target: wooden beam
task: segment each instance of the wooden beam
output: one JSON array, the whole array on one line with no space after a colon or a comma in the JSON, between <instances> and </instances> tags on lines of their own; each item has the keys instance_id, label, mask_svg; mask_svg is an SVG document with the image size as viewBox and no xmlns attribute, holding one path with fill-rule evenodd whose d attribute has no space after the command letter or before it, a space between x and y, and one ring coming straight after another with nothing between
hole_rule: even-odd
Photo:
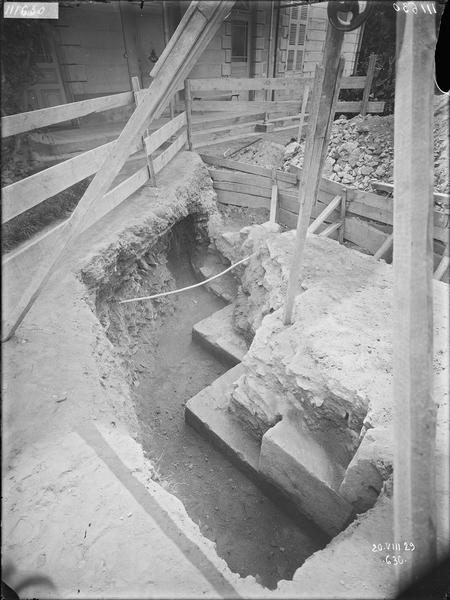
<instances>
[{"instance_id":1,"label":"wooden beam","mask_svg":"<svg viewBox=\"0 0 450 600\"><path fill-rule=\"evenodd\" d=\"M148 129L141 137L141 141L142 145L145 155L149 176L150 181L152 186L156 186L156 181L155 170L153 164L152 158L150 154L147 149L145 138L148 133ZM135 102L137 107L142 100L142 96L137 95L140 90L140 82L138 76L131 76L131 83L132 87L135 97Z\"/></svg>"},{"instance_id":2,"label":"wooden beam","mask_svg":"<svg viewBox=\"0 0 450 600\"><path fill-rule=\"evenodd\" d=\"M341 227L341 222L336 222L328 225L323 231L318 234L321 237L328 237L334 232Z\"/></svg>"},{"instance_id":3,"label":"wooden beam","mask_svg":"<svg viewBox=\"0 0 450 600\"><path fill-rule=\"evenodd\" d=\"M343 199L339 196L335 196L328 205L313 222L308 228L308 233L315 233L322 224L341 203Z\"/></svg>"},{"instance_id":4,"label":"wooden beam","mask_svg":"<svg viewBox=\"0 0 450 600\"><path fill-rule=\"evenodd\" d=\"M433 184L433 112L435 29L435 15L422 14L420 18L412 12L412 2L406 2L407 11L397 13L397 48L394 127L394 228L393 268L394 276L393 303L393 392L394 414L394 541L415 543L416 551L402 554L405 562L397 567L399 593L435 567L437 551L436 528L436 507L435 454L436 406L433 399L433 250L432 244Z\"/></svg>"},{"instance_id":5,"label":"wooden beam","mask_svg":"<svg viewBox=\"0 0 450 600\"><path fill-rule=\"evenodd\" d=\"M445 248L440 262L434 273L433 277L437 280L441 280L443 276L449 267L450 262L449 255L449 244L447 244Z\"/></svg>"},{"instance_id":6,"label":"wooden beam","mask_svg":"<svg viewBox=\"0 0 450 600\"><path fill-rule=\"evenodd\" d=\"M304 90L303 94L301 110L300 115L300 119L298 128L298 132L297 139L299 143L301 139L302 135L305 118L307 102L308 102L309 92L310 91L308 83L307 83Z\"/></svg>"},{"instance_id":7,"label":"wooden beam","mask_svg":"<svg viewBox=\"0 0 450 600\"><path fill-rule=\"evenodd\" d=\"M3 330L3 340L10 339L43 289L60 262L64 252L68 252L80 232L93 204L107 192L112 182L126 161L132 148L152 119L157 118L162 113L177 87L185 78L216 32L234 4L232 0L219 0L206 3L191 3L182 20L183 25L175 31L176 43L172 45L170 52L163 52L155 67L157 72L147 91L142 102L135 110L116 142L111 152L88 187L64 228L64 234L46 261L42 264L29 284L23 296L14 308L13 314L6 315Z\"/></svg>"},{"instance_id":8,"label":"wooden beam","mask_svg":"<svg viewBox=\"0 0 450 600\"><path fill-rule=\"evenodd\" d=\"M315 85L313 94L310 120L304 155L304 163L299 190L299 200L300 207L294 251L290 272L283 319L285 325L291 324L293 309L303 265L304 250L312 207L316 199L328 145L332 122L339 93L344 61L341 55L344 33L329 25L327 31L325 46L324 67L316 67Z\"/></svg>"},{"instance_id":9,"label":"wooden beam","mask_svg":"<svg viewBox=\"0 0 450 600\"><path fill-rule=\"evenodd\" d=\"M241 100L237 101L225 100L192 100L192 112L219 112L228 111L234 115L238 113L243 113L261 111L273 113L275 112L292 111L298 113L299 107L299 102L293 101L255 101Z\"/></svg>"},{"instance_id":10,"label":"wooden beam","mask_svg":"<svg viewBox=\"0 0 450 600\"><path fill-rule=\"evenodd\" d=\"M364 88L362 102L361 112L361 116L366 116L368 109L370 93L373 81L374 74L376 63L376 54L370 54L366 79L366 83Z\"/></svg>"},{"instance_id":11,"label":"wooden beam","mask_svg":"<svg viewBox=\"0 0 450 600\"><path fill-rule=\"evenodd\" d=\"M184 94L185 110L187 125L187 147L191 152L193 148L192 137L192 99L190 85L190 80L186 79L184 83Z\"/></svg>"},{"instance_id":12,"label":"wooden beam","mask_svg":"<svg viewBox=\"0 0 450 600\"><path fill-rule=\"evenodd\" d=\"M270 210L269 223L276 223L277 206L278 188L276 177L276 169L272 169L272 182L271 197Z\"/></svg>"},{"instance_id":13,"label":"wooden beam","mask_svg":"<svg viewBox=\"0 0 450 600\"><path fill-rule=\"evenodd\" d=\"M378 260L382 258L391 247L393 244L393 234L389 234L383 243L374 255L374 258Z\"/></svg>"},{"instance_id":14,"label":"wooden beam","mask_svg":"<svg viewBox=\"0 0 450 600\"><path fill-rule=\"evenodd\" d=\"M6 116L1 118L1 133L2 137L7 137L40 128L74 119L95 113L132 104L134 100L132 91L70 103L52 107Z\"/></svg>"},{"instance_id":15,"label":"wooden beam","mask_svg":"<svg viewBox=\"0 0 450 600\"><path fill-rule=\"evenodd\" d=\"M393 184L377 181L372 179L370 182L373 188L377 190L385 192L391 195L394 193L394 188ZM447 205L450 203L450 198L449 194L441 193L437 192L433 192L433 197L435 202ZM446 215L448 216L449 212L447 208Z\"/></svg>"},{"instance_id":16,"label":"wooden beam","mask_svg":"<svg viewBox=\"0 0 450 600\"><path fill-rule=\"evenodd\" d=\"M234 160L214 156L202 153L200 155L203 161L215 167L222 167L246 173L249 173L266 177L271 178L271 169ZM297 181L296 175L279 171L277 171L277 180L296 185Z\"/></svg>"},{"instance_id":17,"label":"wooden beam","mask_svg":"<svg viewBox=\"0 0 450 600\"><path fill-rule=\"evenodd\" d=\"M342 195L341 203L340 208L340 218L341 226L339 230L338 240L340 244L344 244L345 232L345 220L346 216L347 196L347 191L346 189L346 193Z\"/></svg>"}]
</instances>

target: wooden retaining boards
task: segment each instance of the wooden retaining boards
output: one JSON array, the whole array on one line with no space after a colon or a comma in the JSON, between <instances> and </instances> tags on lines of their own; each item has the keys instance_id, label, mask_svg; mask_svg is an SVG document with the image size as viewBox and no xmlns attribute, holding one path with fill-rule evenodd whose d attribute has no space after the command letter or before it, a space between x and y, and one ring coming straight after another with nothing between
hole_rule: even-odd
<instances>
[{"instance_id":1,"label":"wooden retaining boards","mask_svg":"<svg viewBox=\"0 0 450 600\"><path fill-rule=\"evenodd\" d=\"M229 116L223 117L223 116L215 118L202 119L202 121L192 122L192 130L194 134L203 132L204 130L208 131L215 128L231 126L236 124L262 120L264 119L265 112L257 112L253 113L240 115L230 118Z\"/></svg>"},{"instance_id":2,"label":"wooden retaining boards","mask_svg":"<svg viewBox=\"0 0 450 600\"><path fill-rule=\"evenodd\" d=\"M251 164L224 158L214 156L203 153L200 156L204 162L215 167L222 167L236 171L253 174L272 179L272 171L271 169ZM295 185L298 183L298 178L296 174L289 173L278 170L276 171L277 181L283 181Z\"/></svg>"},{"instance_id":3,"label":"wooden retaining boards","mask_svg":"<svg viewBox=\"0 0 450 600\"><path fill-rule=\"evenodd\" d=\"M133 91L116 94L75 102L3 117L1 119L1 133L2 137L7 137L40 128L103 111L128 105L134 103Z\"/></svg>"},{"instance_id":4,"label":"wooden retaining boards","mask_svg":"<svg viewBox=\"0 0 450 600\"><path fill-rule=\"evenodd\" d=\"M312 216L317 217L324 208L336 195L347 196L347 207L345 225L345 239L375 253L381 246L385 240L389 230L393 223L392 199L348 187L322 177L319 186L319 195L318 200L312 211ZM202 155L203 160L208 163L231 168L236 164L241 172L214 169L209 169L219 201L223 203L252 208L269 208L271 195L271 169L224 159ZM277 171L277 181L284 183L278 192L279 222L288 227L296 227L298 211L298 194L293 185L296 181L295 175ZM448 221L443 223L444 214L439 211L435 211L434 239L446 243L448 239ZM327 220L335 221L340 218L340 210L338 206ZM379 223L379 229L376 224L367 223L364 218Z\"/></svg>"}]
</instances>

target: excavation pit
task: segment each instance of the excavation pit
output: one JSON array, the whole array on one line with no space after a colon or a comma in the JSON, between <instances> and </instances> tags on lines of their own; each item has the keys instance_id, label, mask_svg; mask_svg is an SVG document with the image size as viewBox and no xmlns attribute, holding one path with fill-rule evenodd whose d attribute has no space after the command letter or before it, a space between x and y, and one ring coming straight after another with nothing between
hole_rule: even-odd
<instances>
[{"instance_id":1,"label":"excavation pit","mask_svg":"<svg viewBox=\"0 0 450 600\"><path fill-rule=\"evenodd\" d=\"M200 340L192 338L192 326L226 306L225 302L203 286L153 301L125 304L116 303L128 295L132 286L136 296L138 287L147 294L190 286L198 282L196 274L202 267L193 263L206 253L207 240L197 218L191 215L173 226L135 263L122 256L117 275L109 286L97 292L97 312L110 340L114 343L127 363L140 430L139 440L146 455L154 466L154 480L182 501L190 517L198 524L203 535L216 543L217 552L227 563L232 571L244 576L251 575L267 588L274 589L280 579L290 579L305 560L329 541L327 536L304 517L288 515L233 463L185 422L184 409L186 402L230 369L234 364L201 345ZM130 346L125 346L123 339L128 339Z\"/></svg>"}]
</instances>

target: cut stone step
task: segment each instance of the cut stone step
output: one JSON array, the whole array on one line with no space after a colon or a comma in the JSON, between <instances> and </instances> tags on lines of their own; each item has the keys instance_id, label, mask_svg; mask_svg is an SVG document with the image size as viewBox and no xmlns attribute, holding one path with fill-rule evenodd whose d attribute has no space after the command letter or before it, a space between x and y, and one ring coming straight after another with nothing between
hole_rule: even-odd
<instances>
[{"instance_id":1,"label":"cut stone step","mask_svg":"<svg viewBox=\"0 0 450 600\"><path fill-rule=\"evenodd\" d=\"M328 534L322 530L310 519L301 512L296 504L286 494L259 472L260 441L244 429L239 421L229 410L230 397L236 381L244 372L244 365L238 364L201 391L187 402L185 408L185 421L220 450L264 492L278 507L289 515L299 525L318 537L325 533L324 541L329 538Z\"/></svg>"},{"instance_id":2,"label":"cut stone step","mask_svg":"<svg viewBox=\"0 0 450 600\"><path fill-rule=\"evenodd\" d=\"M319 525L323 531L333 536L343 530L353 517L353 507L335 489L339 484L342 469L334 463L324 449L305 428L301 428L295 424L283 419L263 435L259 463L259 472L290 497L302 513Z\"/></svg>"},{"instance_id":3,"label":"cut stone step","mask_svg":"<svg viewBox=\"0 0 450 600\"><path fill-rule=\"evenodd\" d=\"M232 323L234 305L229 305L199 322L193 326L192 337L216 354L221 356L233 364L239 364L247 352L248 348L243 338L234 331Z\"/></svg>"}]
</instances>

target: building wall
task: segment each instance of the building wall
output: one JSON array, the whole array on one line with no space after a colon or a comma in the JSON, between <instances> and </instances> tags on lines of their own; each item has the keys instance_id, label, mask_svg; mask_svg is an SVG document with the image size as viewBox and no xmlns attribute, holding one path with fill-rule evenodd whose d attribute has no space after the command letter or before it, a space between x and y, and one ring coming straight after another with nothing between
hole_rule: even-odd
<instances>
[{"instance_id":1,"label":"building wall","mask_svg":"<svg viewBox=\"0 0 450 600\"><path fill-rule=\"evenodd\" d=\"M153 50L158 58L164 47L161 6L145 4L142 12L137 3L124 3L125 18L121 18L119 2L103 3L86 3L77 6L60 8L60 18L56 24L56 38L64 80L72 92L73 99L77 100L126 91L131 88L124 37L126 33L130 34L127 38L128 57L136 62L139 77L143 86L148 86L150 79L149 74L154 64L150 59Z\"/></svg>"},{"instance_id":2,"label":"building wall","mask_svg":"<svg viewBox=\"0 0 450 600\"><path fill-rule=\"evenodd\" d=\"M81 5L72 7L61 7L59 19L56 23L56 39L64 81L71 91L74 101L129 90L130 86L118 3L86 3Z\"/></svg>"}]
</instances>

